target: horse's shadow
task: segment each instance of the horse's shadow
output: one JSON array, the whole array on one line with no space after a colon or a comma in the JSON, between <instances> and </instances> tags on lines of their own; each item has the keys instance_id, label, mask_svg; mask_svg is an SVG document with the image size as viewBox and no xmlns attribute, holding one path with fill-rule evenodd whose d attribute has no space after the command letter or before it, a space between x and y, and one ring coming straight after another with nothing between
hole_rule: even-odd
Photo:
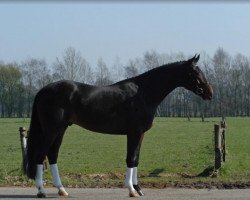
<instances>
[{"instance_id":1,"label":"horse's shadow","mask_svg":"<svg viewBox=\"0 0 250 200\"><path fill-rule=\"evenodd\" d=\"M15 194L3 194L5 195L0 194L0 199L37 199L37 195L29 195L23 194L25 195ZM55 198L60 198L60 196L54 195L53 197L53 194L48 194L46 197L46 199Z\"/></svg>"},{"instance_id":2,"label":"horse's shadow","mask_svg":"<svg viewBox=\"0 0 250 200\"><path fill-rule=\"evenodd\" d=\"M12 194L8 195L10 194L6 194L4 195L0 195L0 199L24 199L37 198L37 196L35 195L17 195L13 194L15 195Z\"/></svg>"}]
</instances>

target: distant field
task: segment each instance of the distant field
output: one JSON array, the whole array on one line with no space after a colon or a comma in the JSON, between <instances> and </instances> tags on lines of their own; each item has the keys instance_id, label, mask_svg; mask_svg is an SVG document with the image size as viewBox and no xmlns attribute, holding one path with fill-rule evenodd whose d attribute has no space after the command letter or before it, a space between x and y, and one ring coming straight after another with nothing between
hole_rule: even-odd
<instances>
[{"instance_id":1,"label":"distant field","mask_svg":"<svg viewBox=\"0 0 250 200\"><path fill-rule=\"evenodd\" d=\"M214 178L208 177L196 177L206 169L213 166L214 162L213 148L213 124L219 122L221 118L208 118L205 123L198 118L193 118L190 123L186 118L156 118L152 129L146 133L142 147L140 163L139 168L140 180L143 185L153 187L179 186L210 187L228 184L233 186L238 185L241 187L249 187L250 183L250 118L227 118L228 129L226 137L227 153L226 162L223 166L218 177ZM67 129L60 152L58 164L63 181L67 187L97 187L122 186L124 180L126 149L126 137L98 134L87 131L77 126L72 126ZM21 126L29 127L29 120L17 119L0 119L0 186L7 185L30 185L34 183L26 179L21 173L21 153L18 129ZM45 171L47 184L51 184L51 179L49 171Z\"/></svg>"}]
</instances>

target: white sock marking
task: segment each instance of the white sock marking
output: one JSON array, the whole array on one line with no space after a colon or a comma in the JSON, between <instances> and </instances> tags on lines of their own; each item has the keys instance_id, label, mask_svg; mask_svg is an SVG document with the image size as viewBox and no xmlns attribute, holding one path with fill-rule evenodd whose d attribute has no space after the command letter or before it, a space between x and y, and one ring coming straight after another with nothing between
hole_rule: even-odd
<instances>
[{"instance_id":1,"label":"white sock marking","mask_svg":"<svg viewBox=\"0 0 250 200\"><path fill-rule=\"evenodd\" d=\"M133 168L127 168L126 174L125 185L129 190L131 192L136 190L134 189L132 180L133 178Z\"/></svg>"},{"instance_id":2,"label":"white sock marking","mask_svg":"<svg viewBox=\"0 0 250 200\"><path fill-rule=\"evenodd\" d=\"M45 193L43 185L43 165L39 164L38 166L37 164L36 170L35 183L39 193Z\"/></svg>"},{"instance_id":3,"label":"white sock marking","mask_svg":"<svg viewBox=\"0 0 250 200\"><path fill-rule=\"evenodd\" d=\"M138 168L136 167L133 168L133 172L132 181L133 185L138 185L138 181L137 177L138 175Z\"/></svg>"},{"instance_id":4,"label":"white sock marking","mask_svg":"<svg viewBox=\"0 0 250 200\"><path fill-rule=\"evenodd\" d=\"M54 164L50 165L50 168L52 176L54 186L58 188L59 191L64 193L65 196L69 195L68 194L62 184L61 181L59 174L59 172L57 164Z\"/></svg>"},{"instance_id":5,"label":"white sock marking","mask_svg":"<svg viewBox=\"0 0 250 200\"><path fill-rule=\"evenodd\" d=\"M52 176L54 186L58 188L58 190L61 186L62 187L61 179L60 178L57 164L54 164L50 165L50 168Z\"/></svg>"}]
</instances>

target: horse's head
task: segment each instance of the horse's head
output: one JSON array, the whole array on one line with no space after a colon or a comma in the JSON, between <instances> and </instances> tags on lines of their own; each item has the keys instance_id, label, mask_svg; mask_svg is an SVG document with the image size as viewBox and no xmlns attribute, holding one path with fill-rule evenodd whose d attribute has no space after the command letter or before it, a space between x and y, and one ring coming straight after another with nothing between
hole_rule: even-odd
<instances>
[{"instance_id":1,"label":"horse's head","mask_svg":"<svg viewBox=\"0 0 250 200\"><path fill-rule=\"evenodd\" d=\"M188 65L185 70L187 75L184 87L189 90L190 90L195 93L195 94L200 96L205 100L210 100L212 99L213 91L212 87L208 82L204 74L201 70L197 65L200 55L196 56L196 54L194 57L186 61L187 66Z\"/></svg>"}]
</instances>

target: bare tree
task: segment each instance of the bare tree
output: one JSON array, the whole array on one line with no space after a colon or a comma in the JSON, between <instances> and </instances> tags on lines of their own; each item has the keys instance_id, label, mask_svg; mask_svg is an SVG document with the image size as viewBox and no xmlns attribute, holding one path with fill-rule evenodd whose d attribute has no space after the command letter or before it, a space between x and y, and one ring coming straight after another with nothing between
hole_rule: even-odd
<instances>
[{"instance_id":1,"label":"bare tree","mask_svg":"<svg viewBox=\"0 0 250 200\"><path fill-rule=\"evenodd\" d=\"M214 83L214 78L213 63L212 58L205 52L201 52L201 58L199 64L199 66L202 70L206 76L208 81ZM203 121L205 116L212 115L210 114L215 111L213 109L211 106L211 102L207 101L203 101L202 99L196 97L196 95L192 94L189 91L189 93L191 96L189 104L193 101L197 104L199 110L199 114L202 118Z\"/></svg>"},{"instance_id":2,"label":"bare tree","mask_svg":"<svg viewBox=\"0 0 250 200\"><path fill-rule=\"evenodd\" d=\"M227 52L222 49L224 48L218 48L215 53L213 57L213 62L215 77L215 86L216 92L214 96L214 98L218 107L219 113L220 116L227 115L230 109L227 105L230 104L228 96L229 94L228 89L231 87L228 87L229 79L229 71L231 63L231 58Z\"/></svg>"},{"instance_id":3,"label":"bare tree","mask_svg":"<svg viewBox=\"0 0 250 200\"><path fill-rule=\"evenodd\" d=\"M43 87L52 82L53 82L53 79L50 71L49 68L46 67L46 66L42 66L44 67L39 68L38 72L39 76L38 74L38 79L36 81L37 88L39 88L39 89Z\"/></svg>"},{"instance_id":4,"label":"bare tree","mask_svg":"<svg viewBox=\"0 0 250 200\"><path fill-rule=\"evenodd\" d=\"M242 68L242 87L241 87L243 91L242 92L244 96L244 105L243 110L245 111L244 115L250 116L250 77L250 60L244 56L244 61L241 70Z\"/></svg>"},{"instance_id":5,"label":"bare tree","mask_svg":"<svg viewBox=\"0 0 250 200\"><path fill-rule=\"evenodd\" d=\"M248 74L249 65L249 61L248 58L241 54L237 54L233 59L230 71L230 87L232 91L231 92L231 97L233 102L232 107L234 109L230 109L234 112L231 114L235 116L240 115L245 115L247 107L245 106L247 103L247 94L248 88L245 86L249 84L249 80L246 78L244 73Z\"/></svg>"},{"instance_id":6,"label":"bare tree","mask_svg":"<svg viewBox=\"0 0 250 200\"><path fill-rule=\"evenodd\" d=\"M68 79L93 84L102 85L108 85L125 78L129 78L161 65L173 62L184 60L194 55L187 56L182 53L159 53L155 51L147 51L141 57L131 58L124 66L118 57L114 60L113 66L109 69L105 62L100 58L97 63L96 71L93 74L89 63L73 48L69 47L64 52L61 58L57 58L51 70L44 59L38 59L30 58L19 64L6 64L0 60L0 116L4 117L9 116L20 116L29 115L36 92L42 87L55 80ZM158 116L179 116L183 117L190 116L221 116L225 115L230 116L250 116L250 59L244 55L238 54L232 56L222 48L218 48L211 57L205 52L201 52L201 57L199 66L205 74L208 80L213 85L214 93L213 98L211 102L204 102L198 97L192 93L181 88L175 90L165 98L158 108L157 113Z\"/></svg>"},{"instance_id":7,"label":"bare tree","mask_svg":"<svg viewBox=\"0 0 250 200\"><path fill-rule=\"evenodd\" d=\"M143 58L144 63L146 70L149 70L159 66L160 64L160 57L158 53L156 51L152 50L153 51L146 51Z\"/></svg>"},{"instance_id":8,"label":"bare tree","mask_svg":"<svg viewBox=\"0 0 250 200\"><path fill-rule=\"evenodd\" d=\"M135 76L139 74L139 72L135 61L133 60L129 60L128 64L125 66L125 78L130 78Z\"/></svg>"},{"instance_id":9,"label":"bare tree","mask_svg":"<svg viewBox=\"0 0 250 200\"><path fill-rule=\"evenodd\" d=\"M119 57L117 56L115 59L114 63L110 70L110 75L112 82L117 82L123 79L123 68L124 68Z\"/></svg>"},{"instance_id":10,"label":"bare tree","mask_svg":"<svg viewBox=\"0 0 250 200\"><path fill-rule=\"evenodd\" d=\"M52 81L52 78L46 62L44 59L39 59L29 58L21 64L23 83L26 89L25 91L26 91L27 104L26 108L28 115L28 117L31 110L31 109L34 97L37 91L42 87L46 85Z\"/></svg>"},{"instance_id":11,"label":"bare tree","mask_svg":"<svg viewBox=\"0 0 250 200\"><path fill-rule=\"evenodd\" d=\"M99 57L97 64L96 80L95 83L96 85L103 86L108 85L113 83L110 78L110 73L108 68L106 64L101 57L100 59Z\"/></svg>"},{"instance_id":12,"label":"bare tree","mask_svg":"<svg viewBox=\"0 0 250 200\"><path fill-rule=\"evenodd\" d=\"M87 61L81 56L80 52L78 52L72 47L68 47L64 52L62 59L56 58L56 62L55 62L53 67L55 72L54 75L54 79L57 80L68 79L66 80L82 81L80 82L90 83L92 78L92 71Z\"/></svg>"}]
</instances>

